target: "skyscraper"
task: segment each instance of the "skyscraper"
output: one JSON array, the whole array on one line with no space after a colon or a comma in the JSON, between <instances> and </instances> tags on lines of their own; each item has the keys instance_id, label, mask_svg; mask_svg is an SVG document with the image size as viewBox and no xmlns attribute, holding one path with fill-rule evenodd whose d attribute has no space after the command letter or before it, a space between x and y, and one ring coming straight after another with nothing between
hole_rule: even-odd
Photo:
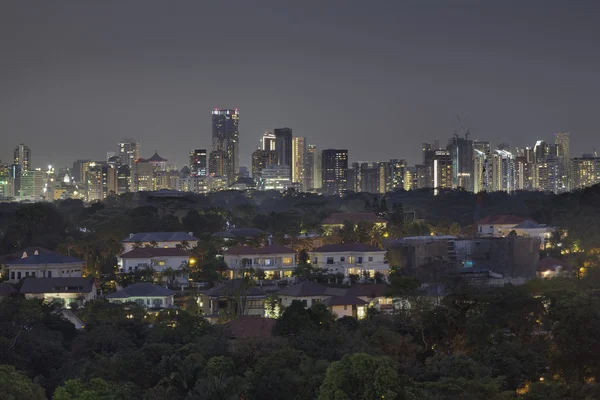
<instances>
[{"instance_id":1,"label":"skyscraper","mask_svg":"<svg viewBox=\"0 0 600 400\"><path fill-rule=\"evenodd\" d=\"M300 183L303 191L307 190L305 170L306 158L306 154L307 150L305 137L292 137L292 183Z\"/></svg>"},{"instance_id":2,"label":"skyscraper","mask_svg":"<svg viewBox=\"0 0 600 400\"><path fill-rule=\"evenodd\" d=\"M572 159L573 181L573 189L582 189L600 183L600 158L593 154L583 154L582 157L577 157Z\"/></svg>"},{"instance_id":3,"label":"skyscraper","mask_svg":"<svg viewBox=\"0 0 600 400\"><path fill-rule=\"evenodd\" d=\"M118 154L121 158L123 165L127 165L131 168L135 161L140 158L141 148L140 141L133 139L123 139L119 142L118 149Z\"/></svg>"},{"instance_id":4,"label":"skyscraper","mask_svg":"<svg viewBox=\"0 0 600 400\"><path fill-rule=\"evenodd\" d=\"M274 130L274 134L276 138L275 148L276 154L276 159L277 165L285 165L289 166L290 174L290 180L292 177L292 144L293 138L292 133L292 129L288 128L280 128Z\"/></svg>"},{"instance_id":5,"label":"skyscraper","mask_svg":"<svg viewBox=\"0 0 600 400\"><path fill-rule=\"evenodd\" d=\"M557 148L557 155L561 161L562 170L563 174L562 179L565 190L571 190L573 185L573 166L571 162L570 155L570 133L563 132L555 133L555 144Z\"/></svg>"},{"instance_id":6,"label":"skyscraper","mask_svg":"<svg viewBox=\"0 0 600 400\"><path fill-rule=\"evenodd\" d=\"M348 150L332 149L322 150L322 188L323 194L331 196L336 195L341 195L345 193L347 182L348 156Z\"/></svg>"},{"instance_id":7,"label":"skyscraper","mask_svg":"<svg viewBox=\"0 0 600 400\"><path fill-rule=\"evenodd\" d=\"M265 132L262 138L262 144L261 142L262 148L261 146L262 150L274 151L275 149L276 143L276 139L275 135L271 132Z\"/></svg>"},{"instance_id":8,"label":"skyscraper","mask_svg":"<svg viewBox=\"0 0 600 400\"><path fill-rule=\"evenodd\" d=\"M462 188L468 191L473 191L474 160L473 159L473 141L456 136L451 140L447 147L452 161L452 188Z\"/></svg>"},{"instance_id":9,"label":"skyscraper","mask_svg":"<svg viewBox=\"0 0 600 400\"><path fill-rule=\"evenodd\" d=\"M29 147L24 144L19 144L14 151L14 164L21 166L21 171L28 171L32 169L31 158L31 151Z\"/></svg>"},{"instance_id":10,"label":"skyscraper","mask_svg":"<svg viewBox=\"0 0 600 400\"><path fill-rule=\"evenodd\" d=\"M256 181L261 178L262 170L268 167L267 166L276 164L275 160L276 156L274 150L268 150L256 149L252 154L252 176L254 179Z\"/></svg>"},{"instance_id":11,"label":"skyscraper","mask_svg":"<svg viewBox=\"0 0 600 400\"><path fill-rule=\"evenodd\" d=\"M434 194L438 193L439 189L448 189L452 188L453 166L452 159L449 150L436 150L433 159L433 182Z\"/></svg>"},{"instance_id":12,"label":"skyscraper","mask_svg":"<svg viewBox=\"0 0 600 400\"><path fill-rule=\"evenodd\" d=\"M207 153L206 149L195 149L190 152L190 171L192 175L206 176L208 173L207 157Z\"/></svg>"},{"instance_id":13,"label":"skyscraper","mask_svg":"<svg viewBox=\"0 0 600 400\"><path fill-rule=\"evenodd\" d=\"M514 159L512 153L505 150L495 150L491 152L491 185L489 188L490 191L503 191L510 192L514 191Z\"/></svg>"},{"instance_id":14,"label":"skyscraper","mask_svg":"<svg viewBox=\"0 0 600 400\"><path fill-rule=\"evenodd\" d=\"M317 155L317 150L315 145L308 144L307 149L305 168L306 184L307 190L311 190L315 188L315 166Z\"/></svg>"},{"instance_id":15,"label":"skyscraper","mask_svg":"<svg viewBox=\"0 0 600 400\"><path fill-rule=\"evenodd\" d=\"M215 154L214 158L220 158L226 166L223 168L229 183L233 183L239 167L239 113L238 109L214 109L212 112L212 152L223 152L219 154Z\"/></svg>"}]
</instances>

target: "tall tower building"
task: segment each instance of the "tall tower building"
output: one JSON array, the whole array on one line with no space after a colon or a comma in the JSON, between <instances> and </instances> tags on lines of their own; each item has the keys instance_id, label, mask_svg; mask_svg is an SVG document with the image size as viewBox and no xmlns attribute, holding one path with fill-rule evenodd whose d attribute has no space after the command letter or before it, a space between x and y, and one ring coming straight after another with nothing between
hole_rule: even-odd
<instances>
[{"instance_id":1,"label":"tall tower building","mask_svg":"<svg viewBox=\"0 0 600 400\"><path fill-rule=\"evenodd\" d=\"M577 157L572 159L573 181L573 189L582 189L600 183L600 158L593 154L583 154L582 157Z\"/></svg>"},{"instance_id":2,"label":"tall tower building","mask_svg":"<svg viewBox=\"0 0 600 400\"><path fill-rule=\"evenodd\" d=\"M120 156L123 164L128 166L131 168L136 160L140 158L141 150L141 146L139 141L134 139L122 139L118 145L118 156Z\"/></svg>"},{"instance_id":3,"label":"tall tower building","mask_svg":"<svg viewBox=\"0 0 600 400\"><path fill-rule=\"evenodd\" d=\"M322 188L323 194L328 196L341 195L345 193L347 185L348 161L348 150L332 149L322 150Z\"/></svg>"},{"instance_id":4,"label":"tall tower building","mask_svg":"<svg viewBox=\"0 0 600 400\"><path fill-rule=\"evenodd\" d=\"M239 167L239 109L214 109L212 112L212 152L222 152L210 156L214 159L222 159L222 162L226 165L222 172L226 173L227 178L229 183L234 183Z\"/></svg>"},{"instance_id":5,"label":"tall tower building","mask_svg":"<svg viewBox=\"0 0 600 400\"><path fill-rule=\"evenodd\" d=\"M512 153L505 150L495 150L491 152L491 185L489 189L491 191L503 191L510 192L514 191L514 159Z\"/></svg>"},{"instance_id":6,"label":"tall tower building","mask_svg":"<svg viewBox=\"0 0 600 400\"><path fill-rule=\"evenodd\" d=\"M292 171L292 157L293 153L292 149L293 145L292 143L293 139L292 133L292 129L286 127L273 130L276 138L275 148L277 165L288 165L290 172L290 180L292 177L291 175Z\"/></svg>"},{"instance_id":7,"label":"tall tower building","mask_svg":"<svg viewBox=\"0 0 600 400\"><path fill-rule=\"evenodd\" d=\"M439 189L448 189L452 188L453 170L453 166L451 154L448 150L435 150L435 154L433 158L433 182L434 194L437 194Z\"/></svg>"},{"instance_id":8,"label":"tall tower building","mask_svg":"<svg viewBox=\"0 0 600 400\"><path fill-rule=\"evenodd\" d=\"M262 138L262 150L273 151L275 150L276 146L276 139L275 135L271 132L265 132Z\"/></svg>"},{"instance_id":9,"label":"tall tower building","mask_svg":"<svg viewBox=\"0 0 600 400\"><path fill-rule=\"evenodd\" d=\"M28 171L32 169L31 158L31 151L29 147L24 144L19 144L14 151L14 164L20 166L22 171Z\"/></svg>"},{"instance_id":10,"label":"tall tower building","mask_svg":"<svg viewBox=\"0 0 600 400\"><path fill-rule=\"evenodd\" d=\"M571 162L570 155L570 133L564 132L555 133L555 143L556 147L557 155L561 161L562 167L563 176L562 178L563 182L562 184L566 190L571 190L573 185L573 166Z\"/></svg>"},{"instance_id":11,"label":"tall tower building","mask_svg":"<svg viewBox=\"0 0 600 400\"><path fill-rule=\"evenodd\" d=\"M256 149L252 154L252 176L254 179L256 181L261 178L262 170L266 168L270 165L275 165L275 150L268 150Z\"/></svg>"},{"instance_id":12,"label":"tall tower building","mask_svg":"<svg viewBox=\"0 0 600 400\"><path fill-rule=\"evenodd\" d=\"M205 176L208 174L207 153L206 149L195 149L190 152L190 171L192 175Z\"/></svg>"},{"instance_id":13,"label":"tall tower building","mask_svg":"<svg viewBox=\"0 0 600 400\"><path fill-rule=\"evenodd\" d=\"M315 164L317 156L317 149L315 145L307 144L307 150L305 164L305 175L307 190L311 190L315 188Z\"/></svg>"},{"instance_id":14,"label":"tall tower building","mask_svg":"<svg viewBox=\"0 0 600 400\"><path fill-rule=\"evenodd\" d=\"M301 183L303 191L307 191L305 168L306 160L306 156L307 150L306 141L305 137L292 137L292 183Z\"/></svg>"},{"instance_id":15,"label":"tall tower building","mask_svg":"<svg viewBox=\"0 0 600 400\"><path fill-rule=\"evenodd\" d=\"M473 141L465 138L461 138L457 136L450 140L447 149L449 151L452 162L452 188L462 188L468 191L474 191L473 178L474 172L473 145Z\"/></svg>"}]
</instances>

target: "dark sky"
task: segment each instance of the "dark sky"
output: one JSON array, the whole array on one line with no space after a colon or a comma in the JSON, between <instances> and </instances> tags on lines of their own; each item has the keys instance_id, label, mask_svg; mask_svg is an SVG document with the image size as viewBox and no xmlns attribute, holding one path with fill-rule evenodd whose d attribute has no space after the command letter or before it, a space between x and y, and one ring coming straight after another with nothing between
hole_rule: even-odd
<instances>
[{"instance_id":1,"label":"dark sky","mask_svg":"<svg viewBox=\"0 0 600 400\"><path fill-rule=\"evenodd\" d=\"M458 125L454 113L467 119L473 137L516 146L532 145L537 138L551 140L554 131L571 131L571 155L600 148L600 47L600 1L508 0L439 0L391 1L383 0L223 1L179 0L60 0L53 1L1 0L0 5L0 160L10 161L13 148L22 141L32 147L33 165L70 165L75 158L103 159L121 137L134 137L142 141L143 156L149 157L156 148L162 156L183 165L190 148L210 148L212 107L240 108L241 166L247 163L264 130L286 126L320 148L348 148L351 161L374 161L405 157L412 164L420 160L420 143L440 138L444 143Z\"/></svg>"}]
</instances>

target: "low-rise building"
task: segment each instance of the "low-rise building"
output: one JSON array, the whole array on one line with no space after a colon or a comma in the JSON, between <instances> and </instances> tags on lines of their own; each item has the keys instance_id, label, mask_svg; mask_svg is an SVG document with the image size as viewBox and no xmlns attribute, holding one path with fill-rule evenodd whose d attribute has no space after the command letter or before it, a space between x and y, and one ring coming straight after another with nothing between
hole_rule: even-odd
<instances>
[{"instance_id":1,"label":"low-rise building","mask_svg":"<svg viewBox=\"0 0 600 400\"><path fill-rule=\"evenodd\" d=\"M142 232L140 233L132 234L127 238L122 241L125 253L130 251L137 247L144 247L148 245L155 245L159 248L174 248L185 243L191 248L195 247L198 242L198 238L194 237L192 232L187 233L183 232Z\"/></svg>"},{"instance_id":2,"label":"low-rise building","mask_svg":"<svg viewBox=\"0 0 600 400\"><path fill-rule=\"evenodd\" d=\"M201 294L200 299L204 317L212 323L230 320L237 317L250 315L257 316L265 316L265 301L267 294L261 287L254 286L243 279L235 279L214 287Z\"/></svg>"},{"instance_id":3,"label":"low-rise building","mask_svg":"<svg viewBox=\"0 0 600 400\"><path fill-rule=\"evenodd\" d=\"M123 254L118 257L119 273L127 273L134 272L140 269L151 268L156 272L161 274L165 274L164 280L181 285L188 285L189 273L188 268L191 262L188 251L178 248L162 248L137 248ZM165 275L169 272L169 276Z\"/></svg>"},{"instance_id":4,"label":"low-rise building","mask_svg":"<svg viewBox=\"0 0 600 400\"><path fill-rule=\"evenodd\" d=\"M316 304L321 303L328 298L335 295L340 296L346 293L346 289L342 288L331 288L313 281L305 281L288 286L276 293L283 308L291 305L293 301L300 301L305 308L309 308Z\"/></svg>"},{"instance_id":5,"label":"low-rise building","mask_svg":"<svg viewBox=\"0 0 600 400\"><path fill-rule=\"evenodd\" d=\"M386 251L381 250L374 246L366 244L354 243L344 243L342 244L328 244L315 249L309 252L310 261L313 267L321 268L327 270L331 273L343 273L346 278L352 275L366 276L373 277L377 272L385 276L389 275L389 264L386 263L385 258Z\"/></svg>"},{"instance_id":6,"label":"low-rise building","mask_svg":"<svg viewBox=\"0 0 600 400\"><path fill-rule=\"evenodd\" d=\"M38 298L48 302L59 303L68 308L73 303L80 305L96 298L96 291L95 278L91 277L51 278L44 278L28 277L23 282L20 291L27 298Z\"/></svg>"},{"instance_id":7,"label":"low-rise building","mask_svg":"<svg viewBox=\"0 0 600 400\"><path fill-rule=\"evenodd\" d=\"M296 265L296 255L295 251L287 247L278 245L270 245L260 248L256 248L245 246L237 246L229 249L224 252L224 260L228 267L231 279L239 277L242 269L250 268L263 270L267 279L274 279L291 278Z\"/></svg>"},{"instance_id":8,"label":"low-rise building","mask_svg":"<svg viewBox=\"0 0 600 400\"><path fill-rule=\"evenodd\" d=\"M537 224L536 222L530 219L513 215L495 215L491 216L488 216L476 222L478 236L497 237L503 237L508 235L513 230L515 226L527 221Z\"/></svg>"},{"instance_id":9,"label":"low-rise building","mask_svg":"<svg viewBox=\"0 0 600 400\"><path fill-rule=\"evenodd\" d=\"M82 277L84 265L83 261L74 257L66 256L48 251L42 251L34 250L33 254L23 253L21 258L4 262L7 268L8 282L15 283L24 278L30 277L45 278L55 278Z\"/></svg>"},{"instance_id":10,"label":"low-rise building","mask_svg":"<svg viewBox=\"0 0 600 400\"><path fill-rule=\"evenodd\" d=\"M104 297L111 303L119 304L123 303L134 302L141 307L148 308L166 308L174 305L174 301L173 301L175 292L163 287L147 282L139 282L126 287L114 293L109 294Z\"/></svg>"}]
</instances>

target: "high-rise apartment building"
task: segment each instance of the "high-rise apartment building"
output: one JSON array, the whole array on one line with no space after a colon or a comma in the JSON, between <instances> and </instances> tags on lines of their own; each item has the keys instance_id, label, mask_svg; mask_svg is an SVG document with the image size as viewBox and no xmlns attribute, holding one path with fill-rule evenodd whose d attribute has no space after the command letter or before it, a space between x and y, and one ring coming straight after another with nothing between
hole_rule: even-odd
<instances>
[{"instance_id":1,"label":"high-rise apartment building","mask_svg":"<svg viewBox=\"0 0 600 400\"><path fill-rule=\"evenodd\" d=\"M331 196L336 195L343 195L346 189L347 181L348 159L348 150L332 149L322 150L322 194Z\"/></svg>"},{"instance_id":2,"label":"high-rise apartment building","mask_svg":"<svg viewBox=\"0 0 600 400\"><path fill-rule=\"evenodd\" d=\"M293 156L293 142L292 129L288 128L280 128L274 130L274 134L276 138L276 142L275 146L276 156L277 165L288 165L290 172L290 179L292 178Z\"/></svg>"},{"instance_id":3,"label":"high-rise apartment building","mask_svg":"<svg viewBox=\"0 0 600 400\"><path fill-rule=\"evenodd\" d=\"M416 167L407 167L404 169L403 188L406 191L416 189L416 179L417 181ZM393 189L398 189L398 186Z\"/></svg>"},{"instance_id":4,"label":"high-rise apartment building","mask_svg":"<svg viewBox=\"0 0 600 400\"><path fill-rule=\"evenodd\" d=\"M292 183L299 183L301 186L303 191L307 191L305 168L306 170L306 161L307 145L305 137L292 137Z\"/></svg>"},{"instance_id":5,"label":"high-rise apartment building","mask_svg":"<svg viewBox=\"0 0 600 400\"><path fill-rule=\"evenodd\" d=\"M46 172L39 170L23 170L20 177L20 183L19 196L21 200L36 201L41 200L44 195L44 190L46 186Z\"/></svg>"},{"instance_id":6,"label":"high-rise apartment building","mask_svg":"<svg viewBox=\"0 0 600 400\"><path fill-rule=\"evenodd\" d=\"M557 156L549 154L544 159L538 159L534 166L533 183L534 189L546 192L561 193L565 191L563 180L562 160Z\"/></svg>"},{"instance_id":7,"label":"high-rise apartment building","mask_svg":"<svg viewBox=\"0 0 600 400\"><path fill-rule=\"evenodd\" d=\"M400 159L391 159L389 163L389 181L390 179L388 191L391 191L405 188L406 184L404 180L406 176L407 163L406 160ZM411 176L411 179L416 176L416 171L414 171ZM409 185L412 189L413 185L414 184L410 183Z\"/></svg>"},{"instance_id":8,"label":"high-rise apartment building","mask_svg":"<svg viewBox=\"0 0 600 400\"><path fill-rule=\"evenodd\" d=\"M207 151L206 149L195 149L190 152L190 173L193 175L204 176L208 174Z\"/></svg>"},{"instance_id":9,"label":"high-rise apartment building","mask_svg":"<svg viewBox=\"0 0 600 400\"><path fill-rule=\"evenodd\" d=\"M573 190L582 189L600 183L600 157L594 154L583 154L582 157L577 157L572 159L573 183Z\"/></svg>"},{"instance_id":10,"label":"high-rise apartment building","mask_svg":"<svg viewBox=\"0 0 600 400\"><path fill-rule=\"evenodd\" d=\"M261 148L262 150L273 151L276 149L276 139L275 135L271 132L265 132L262 138Z\"/></svg>"},{"instance_id":11,"label":"high-rise apartment building","mask_svg":"<svg viewBox=\"0 0 600 400\"><path fill-rule=\"evenodd\" d=\"M86 175L85 175L89 165L92 160L83 160L79 159L81 160L77 160L73 163L72 176L72 181L79 183L84 183L86 180Z\"/></svg>"},{"instance_id":12,"label":"high-rise apartment building","mask_svg":"<svg viewBox=\"0 0 600 400\"><path fill-rule=\"evenodd\" d=\"M438 193L440 189L452 189L452 184L453 171L452 168L452 158L450 152L447 150L435 150L433 160L433 182L434 194Z\"/></svg>"},{"instance_id":13,"label":"high-rise apartment building","mask_svg":"<svg viewBox=\"0 0 600 400\"><path fill-rule=\"evenodd\" d=\"M307 144L307 150L305 168L305 173L307 190L311 190L315 189L315 166L317 155L317 149L315 145Z\"/></svg>"},{"instance_id":14,"label":"high-rise apartment building","mask_svg":"<svg viewBox=\"0 0 600 400\"><path fill-rule=\"evenodd\" d=\"M134 139L128 138L130 139L123 139L119 142L117 155L121 157L121 160L124 165L127 165L131 168L136 160L140 158L141 150L141 146L139 141ZM81 178L84 179L84 177Z\"/></svg>"},{"instance_id":15,"label":"high-rise apartment building","mask_svg":"<svg viewBox=\"0 0 600 400\"><path fill-rule=\"evenodd\" d=\"M496 149L496 150L491 151L491 184L488 189L490 191L499 191L514 192L514 160L513 155L509 151Z\"/></svg>"},{"instance_id":16,"label":"high-rise apartment building","mask_svg":"<svg viewBox=\"0 0 600 400\"><path fill-rule=\"evenodd\" d=\"M212 111L212 152L221 152L215 154L215 157L220 158L225 165L221 172L225 172L229 183L234 183L239 166L239 109L216 109Z\"/></svg>"},{"instance_id":17,"label":"high-rise apartment building","mask_svg":"<svg viewBox=\"0 0 600 400\"><path fill-rule=\"evenodd\" d=\"M473 189L474 193L484 192L489 190L490 180L490 170L488 162L489 162L489 153L482 151L483 150L474 149L474 160L473 183Z\"/></svg>"},{"instance_id":18,"label":"high-rise apartment building","mask_svg":"<svg viewBox=\"0 0 600 400\"><path fill-rule=\"evenodd\" d=\"M535 145L533 149L534 163L537 163L544 159L549 155L550 151L548 144L544 141L540 140L538 140Z\"/></svg>"},{"instance_id":19,"label":"high-rise apartment building","mask_svg":"<svg viewBox=\"0 0 600 400\"><path fill-rule=\"evenodd\" d=\"M562 174L563 172L562 180L562 184L565 188L566 191L571 190L572 186L573 174L572 166L570 155L570 133L564 132L555 133L556 156L561 160Z\"/></svg>"},{"instance_id":20,"label":"high-rise apartment building","mask_svg":"<svg viewBox=\"0 0 600 400\"><path fill-rule=\"evenodd\" d=\"M528 191L533 190L533 179L534 173L533 173L535 164L528 162L526 156L519 156L515 158L515 190L524 190Z\"/></svg>"},{"instance_id":21,"label":"high-rise apartment building","mask_svg":"<svg viewBox=\"0 0 600 400\"><path fill-rule=\"evenodd\" d=\"M20 166L22 171L28 171L32 169L31 158L31 151L29 147L24 144L19 144L14 151L14 164Z\"/></svg>"},{"instance_id":22,"label":"high-rise apartment building","mask_svg":"<svg viewBox=\"0 0 600 400\"><path fill-rule=\"evenodd\" d=\"M230 164L228 160L227 153L221 150L215 150L210 153L209 162L209 174L216 176L225 178L229 182L231 174L229 168L230 168Z\"/></svg>"}]
</instances>

